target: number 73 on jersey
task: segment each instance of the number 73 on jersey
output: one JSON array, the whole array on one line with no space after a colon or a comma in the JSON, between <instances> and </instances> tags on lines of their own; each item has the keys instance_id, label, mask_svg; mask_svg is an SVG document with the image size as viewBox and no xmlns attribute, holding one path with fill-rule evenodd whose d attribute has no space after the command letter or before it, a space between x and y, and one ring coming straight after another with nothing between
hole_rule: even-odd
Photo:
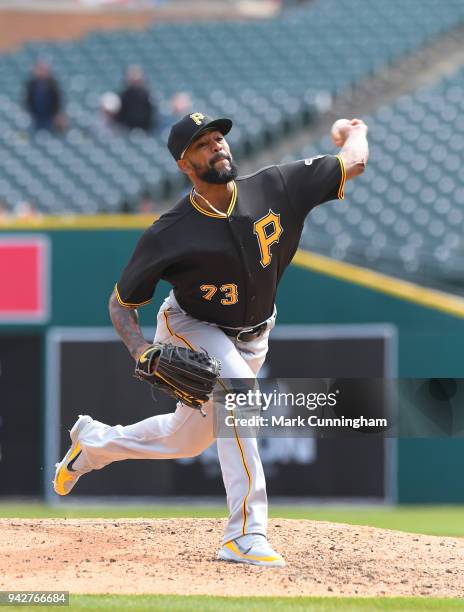
<instances>
[{"instance_id":1,"label":"number 73 on jersey","mask_svg":"<svg viewBox=\"0 0 464 612\"><path fill-rule=\"evenodd\" d=\"M200 286L200 290L204 292L203 299L211 301L215 295L219 290L221 297L220 301L222 305L232 305L238 303L238 289L236 284L232 283L227 283L229 284L224 284L219 287L211 284L204 284Z\"/></svg>"}]
</instances>

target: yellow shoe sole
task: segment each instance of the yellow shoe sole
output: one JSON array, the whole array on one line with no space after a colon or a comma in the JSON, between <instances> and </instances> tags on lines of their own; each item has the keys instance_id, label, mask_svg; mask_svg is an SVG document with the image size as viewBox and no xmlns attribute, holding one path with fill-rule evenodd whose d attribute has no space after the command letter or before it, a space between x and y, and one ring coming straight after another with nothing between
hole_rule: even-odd
<instances>
[{"instance_id":1,"label":"yellow shoe sole","mask_svg":"<svg viewBox=\"0 0 464 612\"><path fill-rule=\"evenodd\" d=\"M63 496L69 494L80 476L81 475L67 469L70 462L73 461L82 450L78 439L78 435L83 427L87 424L91 422L91 418L85 415L80 415L70 432L70 436L72 444L61 462L56 464L56 468L55 477L53 482L54 490L58 495Z\"/></svg>"}]
</instances>

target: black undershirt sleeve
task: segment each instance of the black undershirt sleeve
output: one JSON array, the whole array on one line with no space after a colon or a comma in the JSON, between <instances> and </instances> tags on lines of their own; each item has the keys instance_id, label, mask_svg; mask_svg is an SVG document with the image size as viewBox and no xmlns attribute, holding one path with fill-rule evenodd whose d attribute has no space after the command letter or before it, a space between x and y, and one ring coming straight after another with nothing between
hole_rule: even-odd
<instances>
[{"instance_id":1,"label":"black undershirt sleeve","mask_svg":"<svg viewBox=\"0 0 464 612\"><path fill-rule=\"evenodd\" d=\"M344 188L346 176L343 160L338 156L327 155L289 163L277 166L282 176L291 205L295 212L304 218L315 206L331 200L344 198Z\"/></svg>"},{"instance_id":2,"label":"black undershirt sleeve","mask_svg":"<svg viewBox=\"0 0 464 612\"><path fill-rule=\"evenodd\" d=\"M151 300L157 284L162 277L165 266L163 261L161 245L159 239L154 232L152 225L141 237L129 262L123 271L115 287L115 293L118 300L121 305L129 308L133 308L147 303Z\"/></svg>"}]
</instances>

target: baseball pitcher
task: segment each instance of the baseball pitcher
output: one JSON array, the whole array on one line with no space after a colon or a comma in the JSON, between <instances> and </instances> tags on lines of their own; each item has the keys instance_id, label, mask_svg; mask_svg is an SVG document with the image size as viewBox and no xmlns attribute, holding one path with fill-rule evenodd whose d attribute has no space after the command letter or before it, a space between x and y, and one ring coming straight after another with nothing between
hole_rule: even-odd
<instances>
[{"instance_id":1,"label":"baseball pitcher","mask_svg":"<svg viewBox=\"0 0 464 612\"><path fill-rule=\"evenodd\" d=\"M344 182L361 174L365 169L368 157L367 126L359 119L337 121L332 128L332 138L340 150L338 156L324 155L281 165L269 166L251 175L239 177L226 137L232 127L231 119L214 119L198 112L185 116L172 127L167 145L178 167L192 182L192 190L143 233L110 298L109 309L113 325L135 360L137 376L165 391L178 400L176 412L155 416L128 426L111 426L81 415L70 431L71 447L55 470L54 489L60 495L67 495L82 475L123 459L164 459L196 456L212 444L214 403L210 396L217 379L252 379L257 376L266 356L269 334L276 323L275 297L278 284L297 249L306 217L315 206L344 197ZM255 438L241 438L237 430L234 437L217 439L218 452L227 498L229 517L218 559L270 567L282 567L286 563L267 541L267 502L265 478ZM143 337L138 322L137 309L150 302L159 279L167 280L173 288L158 311L156 333L152 345Z\"/></svg>"}]
</instances>

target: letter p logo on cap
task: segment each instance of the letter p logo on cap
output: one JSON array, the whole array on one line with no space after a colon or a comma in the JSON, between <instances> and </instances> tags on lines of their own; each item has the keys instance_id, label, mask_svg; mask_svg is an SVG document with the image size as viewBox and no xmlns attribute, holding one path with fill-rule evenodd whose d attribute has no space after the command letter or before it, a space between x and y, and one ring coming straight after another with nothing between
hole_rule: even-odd
<instances>
[{"instance_id":1,"label":"letter p logo on cap","mask_svg":"<svg viewBox=\"0 0 464 612\"><path fill-rule=\"evenodd\" d=\"M201 113L194 113L190 115L190 118L194 121L196 125L202 125L202 122L204 118L204 115Z\"/></svg>"}]
</instances>

